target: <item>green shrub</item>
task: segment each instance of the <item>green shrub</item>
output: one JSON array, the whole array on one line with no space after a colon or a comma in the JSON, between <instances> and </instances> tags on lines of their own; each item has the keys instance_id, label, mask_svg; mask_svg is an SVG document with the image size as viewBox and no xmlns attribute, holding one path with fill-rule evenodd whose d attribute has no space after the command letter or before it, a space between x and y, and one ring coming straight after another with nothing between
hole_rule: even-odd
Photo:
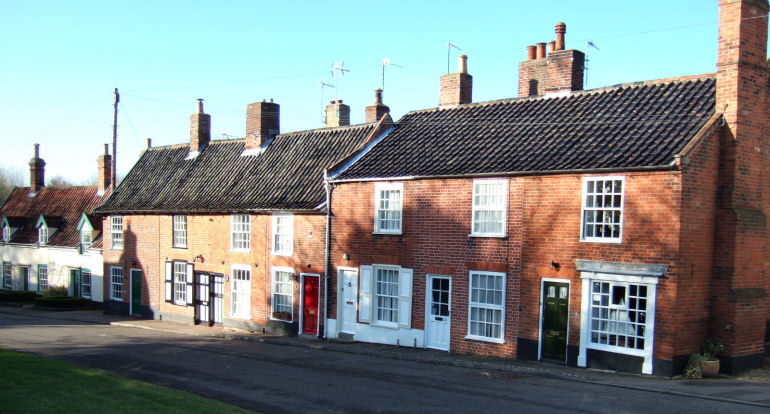
<instances>
[{"instance_id":1,"label":"green shrub","mask_svg":"<svg viewBox=\"0 0 770 414\"><path fill-rule=\"evenodd\" d=\"M686 366L683 374L686 378L691 379L698 379L702 378L703 373L703 369L702 364L706 359L701 353L696 353L691 355Z\"/></svg>"},{"instance_id":2,"label":"green shrub","mask_svg":"<svg viewBox=\"0 0 770 414\"><path fill-rule=\"evenodd\" d=\"M42 293L44 298L64 297L68 297L68 289L63 286L51 286Z\"/></svg>"},{"instance_id":3,"label":"green shrub","mask_svg":"<svg viewBox=\"0 0 770 414\"><path fill-rule=\"evenodd\" d=\"M30 291L18 291L4 290L0 290L0 302L29 302L34 300L36 296L36 292Z\"/></svg>"},{"instance_id":4,"label":"green shrub","mask_svg":"<svg viewBox=\"0 0 770 414\"><path fill-rule=\"evenodd\" d=\"M87 304L86 300L81 297L60 297L45 297L37 298L34 302L35 306L39 306L53 308L78 308L83 307Z\"/></svg>"}]
</instances>

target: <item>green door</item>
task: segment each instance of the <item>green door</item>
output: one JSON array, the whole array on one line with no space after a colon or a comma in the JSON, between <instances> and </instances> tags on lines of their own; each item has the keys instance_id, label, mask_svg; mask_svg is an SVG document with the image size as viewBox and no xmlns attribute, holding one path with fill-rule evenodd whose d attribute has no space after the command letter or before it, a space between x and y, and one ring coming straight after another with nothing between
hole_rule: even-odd
<instances>
[{"instance_id":1,"label":"green door","mask_svg":"<svg viewBox=\"0 0 770 414\"><path fill-rule=\"evenodd\" d=\"M541 359L551 360L561 362L566 362L567 337L569 309L569 284L565 283L551 282L544 282L543 289L543 320L541 334L541 342L542 350Z\"/></svg>"},{"instance_id":2,"label":"green door","mask_svg":"<svg viewBox=\"0 0 770 414\"><path fill-rule=\"evenodd\" d=\"M141 308L142 300L142 270L132 269L130 271L131 295L131 315L136 316L141 316L142 314Z\"/></svg>"},{"instance_id":3,"label":"green door","mask_svg":"<svg viewBox=\"0 0 770 414\"><path fill-rule=\"evenodd\" d=\"M81 296L80 271L79 269L70 269L70 283L73 288L72 291L72 296Z\"/></svg>"}]
</instances>

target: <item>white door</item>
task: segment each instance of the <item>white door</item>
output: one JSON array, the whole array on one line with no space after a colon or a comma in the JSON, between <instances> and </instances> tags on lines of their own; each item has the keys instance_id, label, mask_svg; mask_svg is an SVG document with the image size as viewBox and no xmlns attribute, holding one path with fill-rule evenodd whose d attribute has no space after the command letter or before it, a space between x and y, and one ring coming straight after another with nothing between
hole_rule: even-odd
<instances>
[{"instance_id":1,"label":"white door","mask_svg":"<svg viewBox=\"0 0 770 414\"><path fill-rule=\"evenodd\" d=\"M358 279L358 273L354 270L342 270L340 276L340 286L342 301L341 306L342 310L341 315L341 332L352 333L356 333L357 309Z\"/></svg>"},{"instance_id":2,"label":"white door","mask_svg":"<svg viewBox=\"0 0 770 414\"><path fill-rule=\"evenodd\" d=\"M450 346L451 314L451 278L448 276L428 275L426 294L427 294L426 302L427 306L426 313L426 347L436 349L448 351Z\"/></svg>"}]
</instances>

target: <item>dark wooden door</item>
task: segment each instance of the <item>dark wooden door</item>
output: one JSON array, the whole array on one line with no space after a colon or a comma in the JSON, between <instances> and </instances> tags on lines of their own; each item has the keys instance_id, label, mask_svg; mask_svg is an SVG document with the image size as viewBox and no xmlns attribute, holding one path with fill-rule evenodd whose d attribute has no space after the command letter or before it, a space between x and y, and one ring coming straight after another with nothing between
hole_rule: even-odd
<instances>
[{"instance_id":1,"label":"dark wooden door","mask_svg":"<svg viewBox=\"0 0 770 414\"><path fill-rule=\"evenodd\" d=\"M551 282L544 282L543 289L543 318L541 340L542 359L552 360L562 362L566 362L567 339L569 308L569 284L565 283Z\"/></svg>"},{"instance_id":2,"label":"dark wooden door","mask_svg":"<svg viewBox=\"0 0 770 414\"><path fill-rule=\"evenodd\" d=\"M141 316L142 314L141 304L142 304L142 270L131 269L130 272L131 296L131 315L136 316Z\"/></svg>"},{"instance_id":3,"label":"dark wooden door","mask_svg":"<svg viewBox=\"0 0 770 414\"><path fill-rule=\"evenodd\" d=\"M318 334L318 320L319 316L318 309L318 301L320 278L321 277L305 275L304 277L303 296L303 326L302 333L316 335Z\"/></svg>"}]
</instances>

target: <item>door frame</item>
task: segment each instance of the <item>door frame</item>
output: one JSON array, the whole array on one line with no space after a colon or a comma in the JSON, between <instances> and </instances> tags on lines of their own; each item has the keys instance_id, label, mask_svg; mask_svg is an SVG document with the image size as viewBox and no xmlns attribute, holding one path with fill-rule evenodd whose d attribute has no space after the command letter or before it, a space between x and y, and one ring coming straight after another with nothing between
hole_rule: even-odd
<instances>
[{"instance_id":1,"label":"door frame","mask_svg":"<svg viewBox=\"0 0 770 414\"><path fill-rule=\"evenodd\" d=\"M344 323L343 314L343 295L339 293L342 292L342 278L341 276L344 271L351 271L355 273L357 278L360 278L359 268L355 267L347 267L339 266L337 269L337 333L343 333L343 321ZM358 311L359 307L358 298L358 290L356 293L356 311L354 317L355 318L354 323L358 323ZM357 283L357 291L359 287ZM349 332L344 332L345 333L351 333Z\"/></svg>"},{"instance_id":2,"label":"door frame","mask_svg":"<svg viewBox=\"0 0 770 414\"><path fill-rule=\"evenodd\" d=\"M299 321L298 330L299 334L303 334L304 326L304 310L305 292L304 285L306 277L314 277L318 279L318 284L317 305L320 309L320 292L321 294L320 274L314 273L300 273L299 285L300 287L300 295L299 311ZM320 327L320 313L316 319L316 331L318 334Z\"/></svg>"},{"instance_id":3,"label":"door frame","mask_svg":"<svg viewBox=\"0 0 770 414\"><path fill-rule=\"evenodd\" d=\"M194 271L193 277L194 307L194 325L200 325L206 322L205 325L209 326L213 326L213 305L211 299L213 295L211 291L213 283L212 278L209 272L199 271ZM207 318L205 321L201 319L200 308L202 299L199 294L200 282L200 277L205 275L207 279L207 287L208 297L204 299L208 303L207 307L208 311Z\"/></svg>"},{"instance_id":4,"label":"door frame","mask_svg":"<svg viewBox=\"0 0 770 414\"><path fill-rule=\"evenodd\" d=\"M540 284L539 303L539 312L540 312L538 324L538 358L537 356L538 361L542 360L542 346L544 314L545 301L544 300L544 287L546 282L561 283L568 285L569 293L567 299L567 329L564 362L567 363L567 356L569 347L570 331L570 296L572 292L571 279L549 278L541 278Z\"/></svg>"},{"instance_id":5,"label":"door frame","mask_svg":"<svg viewBox=\"0 0 770 414\"><path fill-rule=\"evenodd\" d=\"M425 307L425 345L427 348L428 339L429 325L430 305L432 302L431 294L432 286L432 278L444 278L449 280L449 332L450 342L446 349L432 348L433 349L443 350L449 352L451 347L452 315L452 275L434 274L427 274L426 279L425 294L426 292Z\"/></svg>"},{"instance_id":6,"label":"door frame","mask_svg":"<svg viewBox=\"0 0 770 414\"><path fill-rule=\"evenodd\" d=\"M129 316L142 316L141 301L141 297L143 288L142 285L141 280L143 273L142 269L134 268L129 268ZM137 314L134 313L134 285L133 286L134 278L134 272L139 273L139 285L140 289L139 294L140 297L139 302L140 304L138 309L139 313Z\"/></svg>"}]
</instances>

